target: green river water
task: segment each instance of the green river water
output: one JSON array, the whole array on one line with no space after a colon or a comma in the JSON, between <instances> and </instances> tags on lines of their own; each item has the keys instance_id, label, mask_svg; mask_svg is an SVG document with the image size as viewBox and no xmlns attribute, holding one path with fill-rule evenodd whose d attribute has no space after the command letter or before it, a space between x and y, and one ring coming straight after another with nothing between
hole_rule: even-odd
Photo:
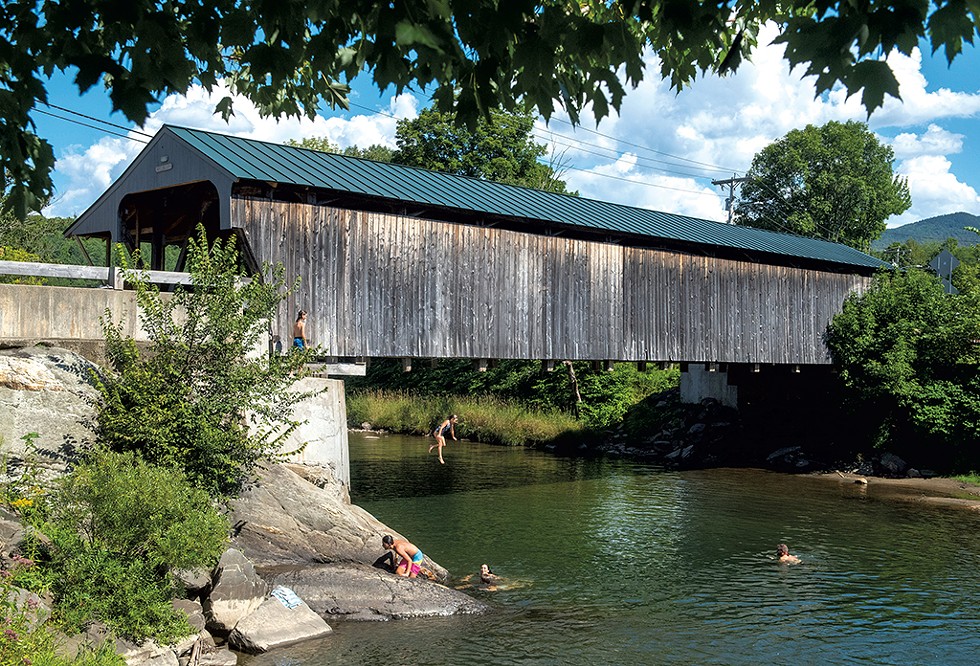
<instances>
[{"instance_id":1,"label":"green river water","mask_svg":"<svg viewBox=\"0 0 980 666\"><path fill-rule=\"evenodd\" d=\"M404 665L451 664L975 664L980 663L980 516L976 512L876 497L875 489L820 479L740 469L675 472L626 461L569 459L526 449L449 442L444 466L425 450L431 438L350 435L352 500L413 541L457 577L476 572L484 561L508 583L496 592L472 591L495 608L488 615L369 623L335 622L332 636L243 661L248 666ZM781 541L804 561L798 566L778 565L770 555Z\"/></svg>"}]
</instances>

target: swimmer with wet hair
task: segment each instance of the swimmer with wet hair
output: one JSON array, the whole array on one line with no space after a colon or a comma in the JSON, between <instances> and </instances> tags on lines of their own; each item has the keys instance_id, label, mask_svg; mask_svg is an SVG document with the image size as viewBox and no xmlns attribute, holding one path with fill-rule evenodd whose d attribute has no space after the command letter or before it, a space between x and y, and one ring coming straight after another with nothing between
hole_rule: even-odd
<instances>
[{"instance_id":1,"label":"swimmer with wet hair","mask_svg":"<svg viewBox=\"0 0 980 666\"><path fill-rule=\"evenodd\" d=\"M781 543L777 545L777 550L776 557L779 562L785 564L798 564L802 562L798 557L790 554L786 544Z\"/></svg>"},{"instance_id":2,"label":"swimmer with wet hair","mask_svg":"<svg viewBox=\"0 0 980 666\"><path fill-rule=\"evenodd\" d=\"M480 579L484 584L493 585L500 581L498 576L492 572L487 564L481 564Z\"/></svg>"}]
</instances>

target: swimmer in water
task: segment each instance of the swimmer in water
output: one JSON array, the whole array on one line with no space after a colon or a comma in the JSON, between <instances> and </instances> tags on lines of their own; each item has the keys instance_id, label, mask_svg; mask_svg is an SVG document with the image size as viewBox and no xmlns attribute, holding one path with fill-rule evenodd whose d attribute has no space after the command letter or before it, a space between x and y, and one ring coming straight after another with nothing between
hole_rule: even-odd
<instances>
[{"instance_id":1,"label":"swimmer in water","mask_svg":"<svg viewBox=\"0 0 980 666\"><path fill-rule=\"evenodd\" d=\"M801 560L796 556L790 554L787 545L782 543L777 545L777 551L776 556L778 561L783 564L800 564Z\"/></svg>"},{"instance_id":2,"label":"swimmer in water","mask_svg":"<svg viewBox=\"0 0 980 666\"><path fill-rule=\"evenodd\" d=\"M482 583L489 585L495 585L499 580L499 576L498 576L492 572L487 564L481 564L480 577Z\"/></svg>"},{"instance_id":3,"label":"swimmer in water","mask_svg":"<svg viewBox=\"0 0 980 666\"><path fill-rule=\"evenodd\" d=\"M461 585L456 586L456 589L464 589L473 588L486 591L497 591L501 578L492 572L487 564L482 564L478 575L480 580L480 585L474 585L470 582L473 578L473 574L468 574L460 580Z\"/></svg>"}]
</instances>

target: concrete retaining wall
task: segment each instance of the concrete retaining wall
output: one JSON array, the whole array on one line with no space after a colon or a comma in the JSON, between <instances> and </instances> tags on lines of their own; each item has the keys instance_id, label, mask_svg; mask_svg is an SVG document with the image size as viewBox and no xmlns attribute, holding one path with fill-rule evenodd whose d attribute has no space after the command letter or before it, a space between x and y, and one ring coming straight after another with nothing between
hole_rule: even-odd
<instances>
[{"instance_id":1,"label":"concrete retaining wall","mask_svg":"<svg viewBox=\"0 0 980 666\"><path fill-rule=\"evenodd\" d=\"M344 382L340 380L315 378L305 378L295 383L292 389L302 392L316 392L316 395L299 403L293 411L293 418L303 423L284 441L280 450L285 453L304 447L299 451L289 456L288 461L308 465L316 465L332 468L335 477L350 489L350 479L347 420Z\"/></svg>"},{"instance_id":2,"label":"concrete retaining wall","mask_svg":"<svg viewBox=\"0 0 980 666\"><path fill-rule=\"evenodd\" d=\"M116 323L123 323L123 335L145 342L147 338L139 323L135 292L101 288L61 287L17 284L0 284L0 344L7 346L27 346L42 343L69 349L99 363L103 361L103 332L100 320L108 311Z\"/></svg>"}]
</instances>

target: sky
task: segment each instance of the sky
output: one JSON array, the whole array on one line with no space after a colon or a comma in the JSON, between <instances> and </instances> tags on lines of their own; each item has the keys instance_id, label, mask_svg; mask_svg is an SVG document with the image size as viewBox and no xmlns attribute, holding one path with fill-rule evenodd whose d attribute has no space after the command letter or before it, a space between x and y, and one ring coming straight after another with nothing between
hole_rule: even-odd
<instances>
[{"instance_id":1,"label":"sky","mask_svg":"<svg viewBox=\"0 0 980 666\"><path fill-rule=\"evenodd\" d=\"M679 94L658 78L659 64L654 56L646 57L648 78L628 93L619 113L595 123L587 109L580 126L574 128L562 114L535 124L534 139L550 148L552 161L572 189L589 198L725 222L727 188L710 182L744 174L756 152L792 130L831 121L866 121L872 131L895 151L895 171L908 180L913 207L887 221L889 228L958 210L980 215L980 76L980 52L971 48L948 68L943 55L915 50L911 56L893 55L888 59L900 83L901 101L889 97L869 118L857 94L849 99L842 89L815 98L812 80L788 69L779 46L767 45L776 34L770 27L760 35L760 49L733 76L700 78ZM353 83L350 111L324 109L315 120L261 118L253 105L243 98L235 101L235 117L227 124L212 112L224 92L209 94L200 87L160 101L143 127L137 129L119 113L112 113L109 99L100 88L81 96L68 75L56 75L49 84L49 104L95 118L91 120L52 107L40 109L76 121L71 122L38 112L33 115L39 134L53 144L57 161L54 174L56 193L45 214L70 217L80 214L108 188L162 124L174 124L274 142L325 136L338 146L384 144L393 147L397 118L412 118L429 104L425 94L378 92L365 75ZM118 129L95 120L115 123Z\"/></svg>"}]
</instances>

